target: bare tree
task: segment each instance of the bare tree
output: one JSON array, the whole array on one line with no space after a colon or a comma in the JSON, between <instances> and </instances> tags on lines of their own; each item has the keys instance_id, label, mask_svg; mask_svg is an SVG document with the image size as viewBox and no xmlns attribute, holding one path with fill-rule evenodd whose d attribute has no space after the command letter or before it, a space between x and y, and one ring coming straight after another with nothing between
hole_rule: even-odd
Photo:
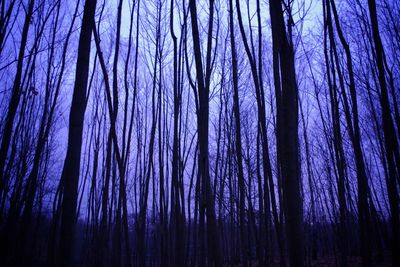
<instances>
[{"instance_id":1,"label":"bare tree","mask_svg":"<svg viewBox=\"0 0 400 267\"><path fill-rule=\"evenodd\" d=\"M81 152L82 137L84 117L86 107L87 99L86 93L87 89L89 65L90 55L91 37L94 24L94 18L96 6L96 1L86 1L84 11L82 22L82 26L79 40L77 64L73 97L70 113L67 152L61 177L61 181L63 190L62 208L62 212L60 234L60 266L71 266L73 263L73 253L75 229L78 186Z\"/></svg>"},{"instance_id":2,"label":"bare tree","mask_svg":"<svg viewBox=\"0 0 400 267\"><path fill-rule=\"evenodd\" d=\"M385 54L380 35L378 22L377 9L375 0L369 0L368 2L374 46L375 46L376 59L376 63L378 71L378 76L380 91L380 103L382 111L382 122L385 144L386 158L389 171L389 178L387 182L387 187L389 199L391 215L392 233L392 251L397 251L399 248L400 237L399 224L399 196L397 190L397 180L399 179L400 167L400 160L398 139L396 138L396 134L391 113L390 104L388 94L384 64L385 60ZM392 262L393 266L400 264L400 256L396 253L392 253ZM367 262L368 258L363 261L363 266L371 266Z\"/></svg>"},{"instance_id":3,"label":"bare tree","mask_svg":"<svg viewBox=\"0 0 400 267\"><path fill-rule=\"evenodd\" d=\"M217 229L215 213L214 200L211 189L209 166L209 159L208 150L209 144L208 140L209 124L209 94L211 71L212 36L213 32L214 16L214 0L209 0L210 14L208 24L208 30L206 55L205 72L203 69L202 57L197 17L197 9L195 0L189 0L189 7L191 16L193 44L196 69L197 91L197 96L199 107L197 114L198 134L199 151L198 166L199 177L201 184L201 198L200 205L201 210L205 209L207 218L207 239L209 262L210 266L221 266L219 239L213 238L217 236Z\"/></svg>"},{"instance_id":4,"label":"bare tree","mask_svg":"<svg viewBox=\"0 0 400 267\"><path fill-rule=\"evenodd\" d=\"M276 96L276 106L278 115L277 120L278 133L277 144L281 154L278 158L280 170L282 174L283 200L283 204L285 212L285 221L288 246L289 262L291 266L304 266L303 245L303 212L302 199L300 190L301 182L299 154L298 121L298 91L295 71L294 58L294 53L291 41L291 36L287 36L284 20L284 14L282 8L282 1L278 0L270 0L270 6L271 24L272 30L274 62L274 76ZM289 18L289 29L293 21L290 10L287 10Z\"/></svg>"}]
</instances>

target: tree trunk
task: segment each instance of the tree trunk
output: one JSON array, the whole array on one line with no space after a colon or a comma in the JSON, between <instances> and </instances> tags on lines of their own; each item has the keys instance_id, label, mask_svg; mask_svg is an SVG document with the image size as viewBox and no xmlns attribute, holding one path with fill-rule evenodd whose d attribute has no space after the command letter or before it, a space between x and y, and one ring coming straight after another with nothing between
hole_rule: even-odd
<instances>
[{"instance_id":1,"label":"tree trunk","mask_svg":"<svg viewBox=\"0 0 400 267\"><path fill-rule=\"evenodd\" d=\"M96 5L96 0L85 2L82 24L79 40L78 55L73 96L70 112L69 122L68 143L67 151L60 182L64 184L63 189L62 211L60 235L60 264L64 267L69 267L74 265L74 255L73 251L74 245L74 238L76 218L76 210L80 164L82 137L84 118L87 100L86 93L87 89L90 53L91 37L94 24L94 20Z\"/></svg>"},{"instance_id":2,"label":"tree trunk","mask_svg":"<svg viewBox=\"0 0 400 267\"><path fill-rule=\"evenodd\" d=\"M380 89L380 102L382 110L382 123L384 136L386 155L389 172L389 178L387 182L388 197L389 199L391 215L392 233L392 266L398 266L400 263L399 247L400 238L399 213L399 198L397 190L397 185L396 178L399 175L396 171L396 164L399 169L400 162L396 162L395 158L399 150L399 145L397 140L391 113L384 67L385 54L380 35L379 30L378 20L375 0L368 0L368 4L370 15L372 32L376 56L375 58L378 70L378 77ZM363 266L369 266L366 262L367 258L363 262Z\"/></svg>"},{"instance_id":3,"label":"tree trunk","mask_svg":"<svg viewBox=\"0 0 400 267\"><path fill-rule=\"evenodd\" d=\"M304 266L303 239L303 210L302 199L300 189L301 180L299 155L298 124L298 91L295 72L293 49L287 36L282 8L282 4L280 0L270 0L270 10L273 44L273 49L278 52L279 58L279 65L274 63L274 69L279 68L280 76L280 82L275 81L275 85L280 84L281 88L276 88L277 93L281 95L276 96L277 104L277 109L280 109L281 115L278 119L277 125L281 134L277 141L281 154L278 159L282 177L283 197L285 216L286 233L287 237L289 261L290 266ZM292 23L291 15L289 11L289 23Z\"/></svg>"},{"instance_id":4,"label":"tree trunk","mask_svg":"<svg viewBox=\"0 0 400 267\"><path fill-rule=\"evenodd\" d=\"M206 69L205 76L203 70L199 31L198 27L196 1L194 0L190 0L189 6L191 17L194 53L196 69L198 98L199 100L199 110L197 115L198 131L199 155L198 163L199 177L201 180L201 199L204 201L200 201L201 209L206 208L207 224L207 244L209 261L209 265L215 267L219 267L222 265L220 255L219 241L217 237L217 229L214 202L214 198L212 195L210 180L209 163L208 146L209 122L209 87L211 67L211 55L212 33L213 26L214 2L213 0L209 0L210 8L210 16L209 23L206 61Z\"/></svg>"}]
</instances>

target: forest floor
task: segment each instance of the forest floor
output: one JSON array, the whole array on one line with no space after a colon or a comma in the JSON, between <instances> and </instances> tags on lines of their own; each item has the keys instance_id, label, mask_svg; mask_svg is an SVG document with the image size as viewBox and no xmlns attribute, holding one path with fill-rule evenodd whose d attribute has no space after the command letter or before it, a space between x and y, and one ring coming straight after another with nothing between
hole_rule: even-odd
<instances>
[{"instance_id":1,"label":"forest floor","mask_svg":"<svg viewBox=\"0 0 400 267\"><path fill-rule=\"evenodd\" d=\"M339 267L338 263L336 262L335 258L321 258L311 263L311 267ZM362 265L361 258L359 257L353 257L349 259L348 264L349 267L361 267ZM380 262L374 262L372 266L377 267L391 267L390 258L386 257L384 261Z\"/></svg>"},{"instance_id":2,"label":"forest floor","mask_svg":"<svg viewBox=\"0 0 400 267\"><path fill-rule=\"evenodd\" d=\"M312 261L310 267L339 267L339 266L335 258L336 257L324 257L322 258L317 259L319 260ZM392 267L391 262L391 258L389 254L385 254L384 260L383 260L379 262L375 261L372 265L374 267ZM362 267L361 258L359 257L351 257L348 262L348 266L351 267ZM279 261L275 261L271 264L267 266L276 267L280 267L280 265ZM234 265L233 267L244 267L243 263L238 265ZM254 262L251 266L253 267L257 267L258 266L256 262ZM233 266L231 265L227 265L227 266Z\"/></svg>"}]
</instances>

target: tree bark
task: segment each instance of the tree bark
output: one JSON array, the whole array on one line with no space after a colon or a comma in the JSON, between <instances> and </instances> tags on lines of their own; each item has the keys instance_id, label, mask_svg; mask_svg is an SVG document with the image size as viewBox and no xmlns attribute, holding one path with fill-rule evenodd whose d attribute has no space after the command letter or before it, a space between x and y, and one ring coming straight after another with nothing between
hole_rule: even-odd
<instances>
[{"instance_id":1,"label":"tree bark","mask_svg":"<svg viewBox=\"0 0 400 267\"><path fill-rule=\"evenodd\" d=\"M60 235L60 265L64 267L69 267L74 265L74 252L73 254L76 216L76 210L81 152L83 125L84 121L84 117L87 101L86 93L87 89L90 54L91 37L94 24L94 20L96 5L96 0L91 1L87 0L85 4L79 41L74 90L69 119L68 143L66 156L60 182L64 184L63 189L62 211Z\"/></svg>"},{"instance_id":2,"label":"tree bark","mask_svg":"<svg viewBox=\"0 0 400 267\"><path fill-rule=\"evenodd\" d=\"M189 6L191 17L194 52L197 81L197 88L199 103L199 110L197 116L198 132L199 154L198 164L199 176L201 180L201 193L203 201L200 204L206 209L207 223L207 237L209 264L210 266L219 267L222 265L220 255L220 249L218 237L217 230L214 201L212 194L210 181L209 162L208 148L209 126L209 80L211 69L211 51L213 22L214 6L214 0L209 0L210 8L210 14L208 34L206 62L206 72L203 72L202 59L200 44L200 39L197 18L196 0L190 0Z\"/></svg>"},{"instance_id":3,"label":"tree bark","mask_svg":"<svg viewBox=\"0 0 400 267\"><path fill-rule=\"evenodd\" d=\"M277 123L280 133L280 137L277 141L281 154L278 159L282 177L283 197L285 216L286 233L287 237L289 261L290 266L304 266L303 239L303 210L302 199L300 189L301 179L299 154L298 121L298 91L295 72L293 47L291 45L287 35L282 8L282 2L279 0L270 0L270 10L273 44L273 50L277 51L279 56L279 64L274 63L274 69L279 68L280 76L274 79L280 78L280 81L275 81L275 86L280 83L280 88L276 88L277 96L277 109L280 109L281 115L278 119ZM289 24L293 22L289 10Z\"/></svg>"},{"instance_id":4,"label":"tree bark","mask_svg":"<svg viewBox=\"0 0 400 267\"><path fill-rule=\"evenodd\" d=\"M393 122L390 107L384 67L385 54L379 31L376 2L375 0L368 0L368 4L370 15L372 32L375 49L376 58L375 58L378 70L378 77L380 89L380 101L382 112L382 122L386 155L389 172L389 178L387 182L387 188L391 214L392 234L392 265L397 267L400 263L400 255L396 252L400 250L399 210L399 198L397 190L397 186L396 177L400 176L396 171L396 165L399 169L400 162L396 161L396 154L398 155L399 151L399 147ZM363 266L369 266L367 262L368 258L363 261Z\"/></svg>"}]
</instances>

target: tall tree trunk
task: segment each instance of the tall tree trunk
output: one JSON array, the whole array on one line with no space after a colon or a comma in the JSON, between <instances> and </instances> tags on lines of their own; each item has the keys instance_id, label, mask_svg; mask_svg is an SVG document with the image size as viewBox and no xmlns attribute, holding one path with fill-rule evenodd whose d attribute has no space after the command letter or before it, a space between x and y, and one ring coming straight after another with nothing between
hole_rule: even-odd
<instances>
[{"instance_id":1,"label":"tall tree trunk","mask_svg":"<svg viewBox=\"0 0 400 267\"><path fill-rule=\"evenodd\" d=\"M245 228L245 186L243 168L241 134L240 105L239 101L238 78L238 71L236 49L235 42L235 38L233 16L233 0L229 0L229 24L230 38L232 61L232 70L233 92L233 105L235 121L235 147L238 176L239 198L239 217L240 239L241 249L242 255L241 260L244 261L244 265L247 266L249 258L249 249L247 245L246 237Z\"/></svg>"},{"instance_id":2,"label":"tall tree trunk","mask_svg":"<svg viewBox=\"0 0 400 267\"><path fill-rule=\"evenodd\" d=\"M282 8L282 2L279 0L270 0L270 10L273 44L273 50L277 52L279 56L279 61L274 63L274 69L279 69L280 77L273 77L280 79L280 82L275 81L275 86L280 83L280 88L276 88L279 95L276 96L278 112L281 112L281 117L278 117L277 125L281 134L277 141L281 154L278 160L282 175L283 198L285 215L285 220L289 259L290 266L304 266L303 239L303 203L300 190L301 179L299 153L298 122L298 91L295 72L294 57L294 53L293 48L290 43L291 36L287 36ZM292 19L289 9L289 28L291 27Z\"/></svg>"},{"instance_id":3,"label":"tall tree trunk","mask_svg":"<svg viewBox=\"0 0 400 267\"><path fill-rule=\"evenodd\" d=\"M389 175L387 183L387 187L391 214L392 234L392 265L397 267L400 263L400 255L396 252L400 250L399 210L399 196L397 190L397 185L396 178L399 174L396 170L396 164L398 169L399 169L400 162L396 161L396 153L398 156L399 150L399 146L392 118L386 81L384 64L385 54L380 35L379 30L376 2L375 0L368 0L368 4L370 15L373 39L375 48L376 62L378 70L378 77L380 89L380 101L382 112L382 122L384 137L387 162L388 163ZM369 266L364 260L363 265L365 266Z\"/></svg>"},{"instance_id":4,"label":"tall tree trunk","mask_svg":"<svg viewBox=\"0 0 400 267\"><path fill-rule=\"evenodd\" d=\"M96 0L91 1L86 1L85 4L79 41L74 90L69 119L68 143L66 156L60 182L63 183L63 190L62 211L60 235L60 264L64 267L69 267L74 265L74 252L73 254L76 216L76 210L80 164L83 126L87 99L86 93L87 89L91 40L92 30L94 26L94 20L96 5Z\"/></svg>"},{"instance_id":5,"label":"tall tree trunk","mask_svg":"<svg viewBox=\"0 0 400 267\"><path fill-rule=\"evenodd\" d=\"M222 266L221 259L219 242L218 237L214 203L214 198L212 195L209 167L208 143L209 121L209 93L211 66L212 35L213 24L214 4L213 0L209 0L210 10L209 27L207 41L206 66L206 72L203 72L202 58L198 25L197 18L196 0L190 0L189 6L191 17L194 52L197 81L197 89L199 104L199 110L197 116L198 132L199 154L198 164L199 176L201 180L201 193L203 201L199 203L206 209L207 223L207 242L209 265L211 266L218 267Z\"/></svg>"},{"instance_id":6,"label":"tall tree trunk","mask_svg":"<svg viewBox=\"0 0 400 267\"><path fill-rule=\"evenodd\" d=\"M339 227L338 247L341 255L339 260L340 266L344 267L347 266L347 242L346 225L347 209L345 193L345 182L346 178L345 171L346 166L344 153L340 118L338 93L337 86L335 65L333 59L333 54L336 54L336 44L334 38L331 14L330 3L326 1L323 1L324 5L325 24L324 31L324 51L329 92L331 107L332 126L333 130L334 160L336 167L338 195L339 211ZM327 33L329 36L329 42L330 46L329 53L331 61L329 61L328 52L328 46ZM331 62L332 65L328 64Z\"/></svg>"},{"instance_id":7,"label":"tall tree trunk","mask_svg":"<svg viewBox=\"0 0 400 267\"><path fill-rule=\"evenodd\" d=\"M180 167L181 169L179 128L181 108L181 100L182 98L178 64L178 49L177 38L174 31L174 1L171 0L170 13L170 30L173 43L173 97L174 101L173 106L174 106L173 113L173 140L172 163L171 194L171 226L175 228L171 231L176 234L173 238L175 256L171 262L173 266L182 267L184 266L184 249L185 231L184 208L181 204L181 200L179 200L185 196L181 195L181 189L180 185L181 175Z\"/></svg>"}]
</instances>

